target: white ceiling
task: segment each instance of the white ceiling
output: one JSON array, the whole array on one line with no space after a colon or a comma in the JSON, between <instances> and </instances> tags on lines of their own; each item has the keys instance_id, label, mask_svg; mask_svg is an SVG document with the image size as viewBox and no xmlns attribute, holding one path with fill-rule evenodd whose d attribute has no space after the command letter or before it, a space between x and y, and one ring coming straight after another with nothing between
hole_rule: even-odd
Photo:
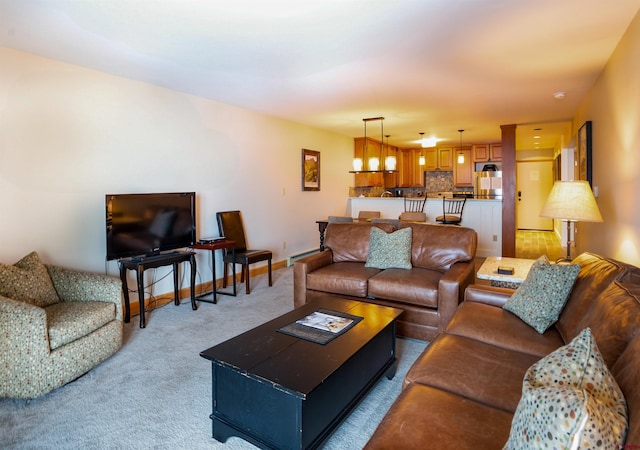
<instances>
[{"instance_id":1,"label":"white ceiling","mask_svg":"<svg viewBox=\"0 0 640 450\"><path fill-rule=\"evenodd\" d=\"M553 147L562 128L566 127L640 7L639 0L370 0L0 0L0 45L223 102L354 137L363 135L363 118L385 116L384 129L392 145L415 146L421 131L450 143L459 143L461 128L464 142L488 142L501 140L500 124L518 124L518 149L533 149L534 127L544 148ZM380 136L376 123L369 126L368 135ZM552 97L558 91L567 93L562 101Z\"/></svg>"}]
</instances>

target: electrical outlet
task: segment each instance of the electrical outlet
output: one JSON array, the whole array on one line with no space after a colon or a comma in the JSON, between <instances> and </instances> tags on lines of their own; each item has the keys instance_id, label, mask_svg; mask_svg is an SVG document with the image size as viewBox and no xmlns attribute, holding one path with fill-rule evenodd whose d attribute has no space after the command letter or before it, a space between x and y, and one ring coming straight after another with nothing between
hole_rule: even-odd
<instances>
[{"instance_id":1,"label":"electrical outlet","mask_svg":"<svg viewBox=\"0 0 640 450\"><path fill-rule=\"evenodd\" d=\"M282 245L282 249L285 250L286 248L286 241L283 241Z\"/></svg>"},{"instance_id":2,"label":"electrical outlet","mask_svg":"<svg viewBox=\"0 0 640 450\"><path fill-rule=\"evenodd\" d=\"M498 238L498 236L494 234L493 237L493 241L496 242L497 242Z\"/></svg>"},{"instance_id":3,"label":"electrical outlet","mask_svg":"<svg viewBox=\"0 0 640 450\"><path fill-rule=\"evenodd\" d=\"M282 195L285 196L285 187L283 187L282 190Z\"/></svg>"}]
</instances>

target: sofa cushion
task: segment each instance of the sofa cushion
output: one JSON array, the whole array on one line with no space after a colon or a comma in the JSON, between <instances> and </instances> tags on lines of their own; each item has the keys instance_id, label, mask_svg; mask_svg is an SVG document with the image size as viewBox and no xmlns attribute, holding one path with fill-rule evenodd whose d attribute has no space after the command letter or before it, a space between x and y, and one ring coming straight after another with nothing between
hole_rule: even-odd
<instances>
[{"instance_id":1,"label":"sofa cushion","mask_svg":"<svg viewBox=\"0 0 640 450\"><path fill-rule=\"evenodd\" d=\"M47 317L50 350L53 350L78 339L90 334L115 319L116 315L115 303L93 301L81 302L60 302L47 307L45 309Z\"/></svg>"},{"instance_id":2,"label":"sofa cushion","mask_svg":"<svg viewBox=\"0 0 640 450\"><path fill-rule=\"evenodd\" d=\"M474 260L477 247L477 233L473 229L455 226L408 222L402 222L400 228L412 227L412 266L446 272L454 263Z\"/></svg>"},{"instance_id":3,"label":"sofa cushion","mask_svg":"<svg viewBox=\"0 0 640 450\"><path fill-rule=\"evenodd\" d=\"M541 358L537 356L518 352L494 346L469 338L442 333L435 338L418 358L406 375L404 385L419 383L436 387L511 413L515 411L521 396L523 377L530 366Z\"/></svg>"},{"instance_id":4,"label":"sofa cushion","mask_svg":"<svg viewBox=\"0 0 640 450\"><path fill-rule=\"evenodd\" d=\"M593 300L615 280L628 270L628 266L620 262L597 255L585 252L574 259L573 263L580 265L581 269L564 308L557 322L556 326L566 344L575 338L583 329L580 325L582 318L591 307Z\"/></svg>"},{"instance_id":5,"label":"sofa cushion","mask_svg":"<svg viewBox=\"0 0 640 450\"><path fill-rule=\"evenodd\" d=\"M307 274L307 289L312 290L344 295L359 297L363 298L367 296L368 281L371 277L380 272L380 269L370 268L366 268L363 263L353 262L341 262L322 267Z\"/></svg>"},{"instance_id":6,"label":"sofa cushion","mask_svg":"<svg viewBox=\"0 0 640 450\"><path fill-rule=\"evenodd\" d=\"M46 268L36 252L32 252L13 265L9 265L0 263L0 295L16 300L25 302L36 306L43 307L59 302L59 298Z\"/></svg>"},{"instance_id":7,"label":"sofa cushion","mask_svg":"<svg viewBox=\"0 0 640 450\"><path fill-rule=\"evenodd\" d=\"M419 268L415 267L408 271L403 269L387 269L375 275L368 280L368 296L374 298L379 298L397 301L423 307L438 308L439 290L439 281L442 277L442 273L437 271Z\"/></svg>"},{"instance_id":8,"label":"sofa cushion","mask_svg":"<svg viewBox=\"0 0 640 450\"><path fill-rule=\"evenodd\" d=\"M569 344L555 351L532 366L525 375L522 398L514 415L509 439L505 447L509 449L520 449L532 446L539 448L619 448L624 442L627 425L626 404L623 394L604 362L589 328L586 328Z\"/></svg>"},{"instance_id":9,"label":"sofa cushion","mask_svg":"<svg viewBox=\"0 0 640 450\"><path fill-rule=\"evenodd\" d=\"M515 315L500 307L471 301L465 301L460 305L446 329L446 333L472 338L495 346L543 357L565 344L560 335L554 327L549 328L545 333L540 334Z\"/></svg>"},{"instance_id":10,"label":"sofa cushion","mask_svg":"<svg viewBox=\"0 0 640 450\"><path fill-rule=\"evenodd\" d=\"M592 307L588 309L582 317L579 326L590 328L600 351L608 367L612 367L633 337L640 334L640 285L629 283L614 282L594 299Z\"/></svg>"},{"instance_id":11,"label":"sofa cushion","mask_svg":"<svg viewBox=\"0 0 640 450\"><path fill-rule=\"evenodd\" d=\"M542 256L534 262L525 280L508 301L504 304L504 309L515 314L541 334L557 321L579 272L580 266L576 264L551 264L546 256Z\"/></svg>"},{"instance_id":12,"label":"sofa cushion","mask_svg":"<svg viewBox=\"0 0 640 450\"><path fill-rule=\"evenodd\" d=\"M626 439L626 443L640 443L640 388L640 357L640 335L636 335L621 354L611 371L623 393L627 402L628 414L630 420Z\"/></svg>"},{"instance_id":13,"label":"sofa cushion","mask_svg":"<svg viewBox=\"0 0 640 450\"><path fill-rule=\"evenodd\" d=\"M440 389L418 384L413 384L402 391L364 448L366 450L379 449L383 450L394 449L499 449L507 440L512 414Z\"/></svg>"},{"instance_id":14,"label":"sofa cushion","mask_svg":"<svg viewBox=\"0 0 640 450\"><path fill-rule=\"evenodd\" d=\"M366 260L365 267L381 269L397 268L398 269L411 269L411 254L412 232L411 228L406 228L389 233L377 227L371 227L370 232L369 252Z\"/></svg>"},{"instance_id":15,"label":"sofa cushion","mask_svg":"<svg viewBox=\"0 0 640 450\"><path fill-rule=\"evenodd\" d=\"M365 263L369 252L370 229L375 226L387 232L393 232L396 228L392 224L386 223L372 223L357 222L353 223L331 223L326 227L324 246L332 251L333 262L358 262Z\"/></svg>"}]
</instances>

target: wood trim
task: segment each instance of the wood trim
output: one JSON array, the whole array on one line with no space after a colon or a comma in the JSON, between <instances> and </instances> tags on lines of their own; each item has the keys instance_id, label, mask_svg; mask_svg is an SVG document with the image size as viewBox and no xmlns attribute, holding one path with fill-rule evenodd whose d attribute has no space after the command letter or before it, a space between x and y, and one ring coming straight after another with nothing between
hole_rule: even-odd
<instances>
[{"instance_id":1,"label":"wood trim","mask_svg":"<svg viewBox=\"0 0 640 450\"><path fill-rule=\"evenodd\" d=\"M516 124L509 125L501 125L502 135L502 168L503 198L502 221L502 256L507 257L515 257L516 245L516 213L515 208L516 174L516 156L515 152Z\"/></svg>"}]
</instances>

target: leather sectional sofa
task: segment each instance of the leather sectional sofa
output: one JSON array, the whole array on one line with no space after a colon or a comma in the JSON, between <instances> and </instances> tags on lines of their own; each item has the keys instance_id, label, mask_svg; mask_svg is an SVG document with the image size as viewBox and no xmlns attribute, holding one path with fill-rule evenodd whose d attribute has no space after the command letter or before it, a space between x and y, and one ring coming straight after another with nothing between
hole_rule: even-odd
<instances>
[{"instance_id":1,"label":"leather sectional sofa","mask_svg":"<svg viewBox=\"0 0 640 450\"><path fill-rule=\"evenodd\" d=\"M389 233L397 230L391 223L357 223L330 223L326 229L325 250L294 262L294 303L296 307L327 293L382 305L400 308L404 310L397 322L397 333L401 336L425 340L431 340L444 329L461 301L466 287L475 281L475 265L474 261L477 245L477 235L475 231L465 227L419 223L400 223L399 230L411 227L411 269L391 268L381 269L366 267L369 250L371 227L377 227Z\"/></svg>"},{"instance_id":2,"label":"leather sectional sofa","mask_svg":"<svg viewBox=\"0 0 640 450\"><path fill-rule=\"evenodd\" d=\"M446 329L431 342L406 375L402 391L367 444L366 449L414 448L461 449L501 449L509 439L512 422L523 394L523 379L527 380L528 369L537 362L544 363L550 353L565 345L589 328L605 363L625 397L628 414L628 429L624 448L640 448L640 272L636 267L584 252L572 262L580 264L579 274L557 322L542 335L501 306L514 294L511 290L474 285L467 288L464 301L456 311ZM549 411L536 403L538 419L543 418ZM543 448L540 442L530 442L528 447ZM591 442L590 448L601 448L601 442Z\"/></svg>"}]
</instances>

